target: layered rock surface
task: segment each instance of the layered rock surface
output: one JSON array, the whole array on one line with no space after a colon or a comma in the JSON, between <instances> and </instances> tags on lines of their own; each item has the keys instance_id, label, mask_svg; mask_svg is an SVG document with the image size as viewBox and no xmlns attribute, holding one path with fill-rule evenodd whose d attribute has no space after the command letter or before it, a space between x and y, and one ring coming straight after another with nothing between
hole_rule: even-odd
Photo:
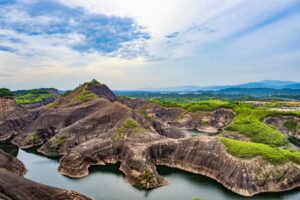
<instances>
[{"instance_id":1,"label":"layered rock surface","mask_svg":"<svg viewBox=\"0 0 300 200\"><path fill-rule=\"evenodd\" d=\"M277 128L283 133L290 137L294 137L300 140L300 129L298 131L297 128L299 127L300 127L300 118L295 116L270 116L272 117L268 117L263 121L267 124L275 126ZM289 130L287 126L286 127L285 122L290 122L295 123L295 130ZM298 127L297 126L297 124L299 124Z\"/></svg>"},{"instance_id":2,"label":"layered rock surface","mask_svg":"<svg viewBox=\"0 0 300 200\"><path fill-rule=\"evenodd\" d=\"M100 165L121 162L120 170L124 172L126 178L130 183L139 187L149 188L153 188L165 185L167 181L157 173L155 165L162 165L180 169L210 177L222 184L227 188L241 195L248 196L263 192L275 192L287 190L300 186L300 173L299 166L293 163L289 163L285 165L275 166L259 158L248 160L242 160L233 157L226 153L223 143L214 137L195 137L176 139L167 138L153 134L152 135L133 137L113 143L108 139L104 140L100 139L84 143L73 149L62 158L59 170L62 174L73 177L80 177L88 175L88 169L90 165Z\"/></svg>"},{"instance_id":3,"label":"layered rock surface","mask_svg":"<svg viewBox=\"0 0 300 200\"><path fill-rule=\"evenodd\" d=\"M15 135L26 126L30 124L34 121L35 117L34 117L33 113L26 109L22 108L18 106L13 98L9 97L0 97L0 141L3 141L8 139Z\"/></svg>"},{"instance_id":4,"label":"layered rock surface","mask_svg":"<svg viewBox=\"0 0 300 200\"><path fill-rule=\"evenodd\" d=\"M22 177L26 172L24 165L19 160L8 154L0 150L0 199L7 200L41 200L39 199L48 200L89 200L89 198L72 191L55 188L40 184L29 180Z\"/></svg>"},{"instance_id":5,"label":"layered rock surface","mask_svg":"<svg viewBox=\"0 0 300 200\"><path fill-rule=\"evenodd\" d=\"M26 171L26 169L23 163L17 159L13 156L5 152L0 149L0 171L9 171L13 173L21 176L25 175Z\"/></svg>"}]
</instances>

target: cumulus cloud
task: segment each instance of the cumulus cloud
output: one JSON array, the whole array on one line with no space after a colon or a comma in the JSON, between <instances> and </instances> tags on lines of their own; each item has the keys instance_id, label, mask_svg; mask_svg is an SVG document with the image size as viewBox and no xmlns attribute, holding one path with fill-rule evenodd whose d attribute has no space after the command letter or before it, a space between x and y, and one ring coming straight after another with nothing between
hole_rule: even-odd
<instances>
[{"instance_id":1,"label":"cumulus cloud","mask_svg":"<svg viewBox=\"0 0 300 200\"><path fill-rule=\"evenodd\" d=\"M131 41L141 40L145 40L150 38L149 34L131 18L125 17L109 16L102 14L95 14L89 13L82 9L78 8L71 8L63 5L51 0L34 0L30 1L12 1L11 3L5 2L0 9L0 22L2 30L9 30L14 32L31 36L42 36L56 38L61 38L68 41L67 44L75 50L82 52L97 51L103 53L109 53L117 50L121 48L123 43L127 43Z\"/></svg>"}]
</instances>

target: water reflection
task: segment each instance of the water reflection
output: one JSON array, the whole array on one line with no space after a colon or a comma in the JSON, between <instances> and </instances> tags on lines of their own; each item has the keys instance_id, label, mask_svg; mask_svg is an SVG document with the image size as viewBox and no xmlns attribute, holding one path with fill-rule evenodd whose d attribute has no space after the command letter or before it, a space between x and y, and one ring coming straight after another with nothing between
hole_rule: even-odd
<instances>
[{"instance_id":1,"label":"water reflection","mask_svg":"<svg viewBox=\"0 0 300 200\"><path fill-rule=\"evenodd\" d=\"M186 135L191 136L215 136L219 134L218 132L214 133L215 132L211 133L207 132L202 132L195 129L182 129L181 131L185 133Z\"/></svg>"},{"instance_id":2,"label":"water reflection","mask_svg":"<svg viewBox=\"0 0 300 200\"><path fill-rule=\"evenodd\" d=\"M9 141L5 141L7 142L0 142L0 149L7 153L8 153L16 157L17 157L19 149L16 145L11 144L11 142Z\"/></svg>"}]
</instances>

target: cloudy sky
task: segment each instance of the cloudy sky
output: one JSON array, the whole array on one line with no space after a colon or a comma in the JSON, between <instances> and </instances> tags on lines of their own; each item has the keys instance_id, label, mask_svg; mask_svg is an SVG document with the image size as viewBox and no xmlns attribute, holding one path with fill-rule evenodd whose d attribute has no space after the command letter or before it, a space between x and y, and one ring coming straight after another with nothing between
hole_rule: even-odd
<instances>
[{"instance_id":1,"label":"cloudy sky","mask_svg":"<svg viewBox=\"0 0 300 200\"><path fill-rule=\"evenodd\" d=\"M300 0L165 0L0 0L0 87L8 87L12 89L22 89L38 87L56 87L62 89L70 89L75 87L80 83L95 78L115 89L132 89L150 87L157 87L187 85L198 85L205 86L210 85L231 84L269 79L300 81Z\"/></svg>"}]
</instances>

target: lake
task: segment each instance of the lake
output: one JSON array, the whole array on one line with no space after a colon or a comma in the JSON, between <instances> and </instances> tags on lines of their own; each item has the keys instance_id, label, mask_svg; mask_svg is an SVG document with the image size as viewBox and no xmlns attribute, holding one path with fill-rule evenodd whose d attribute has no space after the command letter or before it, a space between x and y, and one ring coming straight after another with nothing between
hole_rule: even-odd
<instances>
[{"instance_id":1,"label":"lake","mask_svg":"<svg viewBox=\"0 0 300 200\"><path fill-rule=\"evenodd\" d=\"M203 176L185 172L180 170L159 166L157 168L159 173L167 179L170 183L169 185L155 189L149 190L143 190L133 187L126 182L122 173L118 170L119 164L97 167L95 166L90 169L90 175L80 179L73 179L60 175L57 170L59 164L57 160L45 157L38 154L33 151L24 151L10 144L5 144L1 143L0 148L1 148L17 156L25 165L28 171L25 177L34 181L48 185L61 188L70 189L98 200L170 200L192 200L196 197L207 200L237 200L241 199L254 200L300 200L300 188L288 192L263 194L249 198L245 198L235 194L225 188L220 184L213 180Z\"/></svg>"}]
</instances>

